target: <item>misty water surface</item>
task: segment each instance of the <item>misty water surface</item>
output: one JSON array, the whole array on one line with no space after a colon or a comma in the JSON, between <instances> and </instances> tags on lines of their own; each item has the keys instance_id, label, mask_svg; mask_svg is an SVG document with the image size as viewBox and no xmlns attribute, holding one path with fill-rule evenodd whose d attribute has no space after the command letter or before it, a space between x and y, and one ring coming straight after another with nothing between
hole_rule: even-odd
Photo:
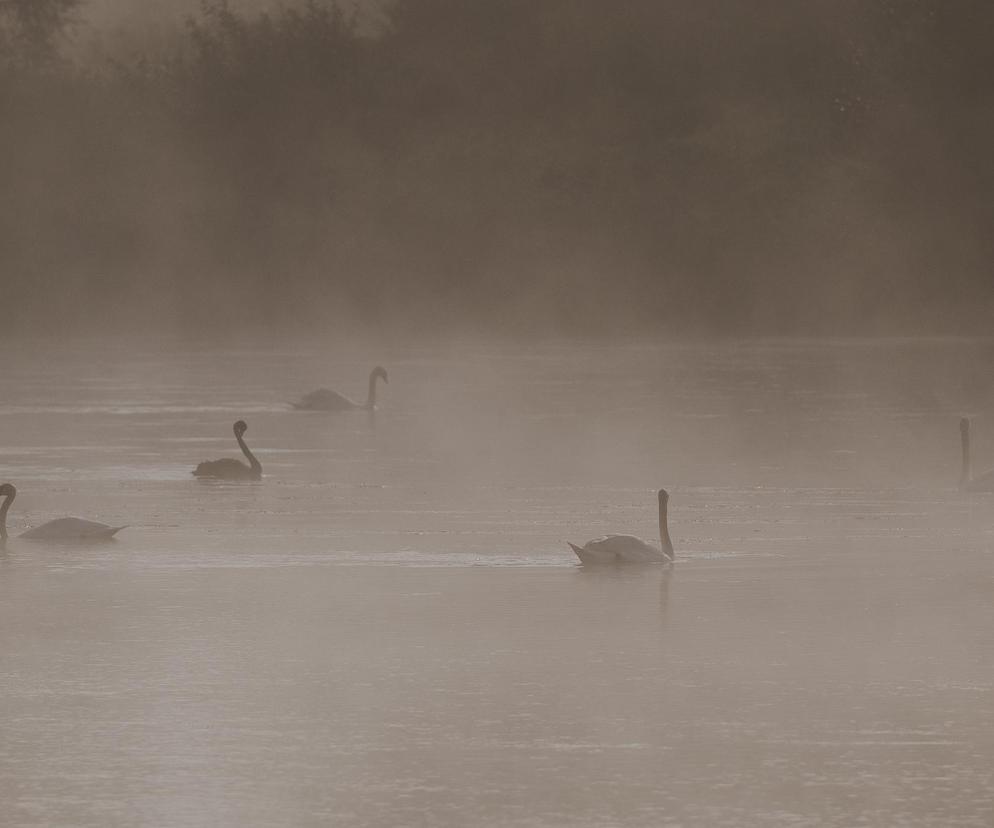
<instances>
[{"instance_id":1,"label":"misty water surface","mask_svg":"<svg viewBox=\"0 0 994 828\"><path fill-rule=\"evenodd\" d=\"M324 344L195 348L174 343L9 344L0 405L0 470L20 491L9 517L12 534L64 513L130 525L115 543L79 548L30 544L12 537L0 559L0 795L7 825L299 825L989 825L994 814L993 495L958 493L958 416L974 415L975 469L994 466L993 346L978 340L507 345L467 340L412 348ZM566 546L612 530L655 537L654 490L670 489L674 569L583 571ZM379 362L391 372L376 415L291 412L286 403L323 384L362 399L369 369ZM230 424L240 417L266 473L262 483L204 483L189 476L197 461L237 455Z\"/></svg>"}]
</instances>

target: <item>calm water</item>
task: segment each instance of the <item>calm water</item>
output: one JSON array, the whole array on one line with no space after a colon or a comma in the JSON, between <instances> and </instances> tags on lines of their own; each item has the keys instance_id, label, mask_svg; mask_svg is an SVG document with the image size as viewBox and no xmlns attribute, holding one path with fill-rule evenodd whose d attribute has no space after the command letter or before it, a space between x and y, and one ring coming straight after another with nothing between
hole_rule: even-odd
<instances>
[{"instance_id":1,"label":"calm water","mask_svg":"<svg viewBox=\"0 0 994 828\"><path fill-rule=\"evenodd\" d=\"M959 415L974 415L975 469L994 467L994 343L968 340L603 345L456 343L415 348L290 346L195 349L174 343L10 343L0 370L0 476L20 489L9 518L12 534L65 513L130 525L114 543L80 548L40 545L12 537L0 561L0 825L50 825L991 826L994 818L994 494L959 495ZM655 537L654 489L671 490L671 528L679 559L674 569L583 571L566 545L614 530ZM285 403L321 385L364 398L367 372L377 362L391 372L376 415L290 412ZM239 417L266 471L262 483L204 483L189 476L198 461L237 455L230 424Z\"/></svg>"}]
</instances>

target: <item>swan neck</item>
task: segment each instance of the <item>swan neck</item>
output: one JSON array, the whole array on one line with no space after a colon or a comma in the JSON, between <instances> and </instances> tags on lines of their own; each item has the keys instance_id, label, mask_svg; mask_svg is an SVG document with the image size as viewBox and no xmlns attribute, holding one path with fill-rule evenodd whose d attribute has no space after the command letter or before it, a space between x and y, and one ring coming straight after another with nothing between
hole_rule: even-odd
<instances>
[{"instance_id":1,"label":"swan neck","mask_svg":"<svg viewBox=\"0 0 994 828\"><path fill-rule=\"evenodd\" d=\"M962 464L960 483L961 488L971 482L972 478L972 473L970 455L970 441L968 429L962 429L961 434Z\"/></svg>"},{"instance_id":2,"label":"swan neck","mask_svg":"<svg viewBox=\"0 0 994 828\"><path fill-rule=\"evenodd\" d=\"M0 507L0 541L5 541L8 536L6 525L7 515L9 509L14 499L14 495L9 494L5 496L4 503Z\"/></svg>"},{"instance_id":3,"label":"swan neck","mask_svg":"<svg viewBox=\"0 0 994 828\"><path fill-rule=\"evenodd\" d=\"M660 500L659 505L659 526L661 546L663 553L668 556L670 560L674 560L674 551L672 542L668 531L667 508L667 504L665 500Z\"/></svg>"},{"instance_id":4,"label":"swan neck","mask_svg":"<svg viewBox=\"0 0 994 828\"><path fill-rule=\"evenodd\" d=\"M377 375L375 369L369 375L367 399L364 408L371 410L375 407L376 397L376 387Z\"/></svg>"},{"instance_id":5,"label":"swan neck","mask_svg":"<svg viewBox=\"0 0 994 828\"><path fill-rule=\"evenodd\" d=\"M249 449L244 440L243 435L236 433L236 439L241 450L248 460L253 471L261 474L261 464Z\"/></svg>"}]
</instances>

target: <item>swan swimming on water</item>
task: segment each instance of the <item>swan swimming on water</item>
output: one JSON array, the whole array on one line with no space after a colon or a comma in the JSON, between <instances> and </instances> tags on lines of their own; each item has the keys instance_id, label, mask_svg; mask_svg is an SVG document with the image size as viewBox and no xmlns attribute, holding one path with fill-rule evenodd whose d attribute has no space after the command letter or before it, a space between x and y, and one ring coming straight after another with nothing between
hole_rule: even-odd
<instances>
[{"instance_id":1,"label":"swan swimming on water","mask_svg":"<svg viewBox=\"0 0 994 828\"><path fill-rule=\"evenodd\" d=\"M384 383L388 383L387 371L382 366L375 366L370 373L368 383L368 392L366 402L362 404L356 402L335 391L327 389L319 389L304 396L300 401L293 403L293 407L299 410L342 411L351 410L367 410L371 411L375 408L376 396L376 379L382 379Z\"/></svg>"},{"instance_id":2,"label":"swan swimming on water","mask_svg":"<svg viewBox=\"0 0 994 828\"><path fill-rule=\"evenodd\" d=\"M674 552L667 525L667 515L668 493L661 488L658 493L659 525L661 548L656 547L634 536L628 535L611 535L588 541L583 547L568 543L584 565L624 563L666 563L674 561Z\"/></svg>"},{"instance_id":3,"label":"swan swimming on water","mask_svg":"<svg viewBox=\"0 0 994 828\"><path fill-rule=\"evenodd\" d=\"M994 492L994 470L989 471L977 478L973 478L970 454L970 419L963 417L960 421L962 456L962 468L959 486L961 490L971 491Z\"/></svg>"},{"instance_id":4,"label":"swan swimming on water","mask_svg":"<svg viewBox=\"0 0 994 828\"><path fill-rule=\"evenodd\" d=\"M201 462L192 473L195 477L204 478L239 480L260 480L262 475L262 466L246 445L243 437L248 425L242 420L238 420L232 425L236 441L249 462L249 466L237 459L229 458Z\"/></svg>"},{"instance_id":5,"label":"swan swimming on water","mask_svg":"<svg viewBox=\"0 0 994 828\"><path fill-rule=\"evenodd\" d=\"M20 537L28 539L73 541L104 540L111 538L125 526L115 526L74 517L67 517L53 520L22 533ZM0 544L8 538L6 520L8 511L17 494L15 486L8 483L0 485L0 497L6 498L0 508Z\"/></svg>"}]
</instances>

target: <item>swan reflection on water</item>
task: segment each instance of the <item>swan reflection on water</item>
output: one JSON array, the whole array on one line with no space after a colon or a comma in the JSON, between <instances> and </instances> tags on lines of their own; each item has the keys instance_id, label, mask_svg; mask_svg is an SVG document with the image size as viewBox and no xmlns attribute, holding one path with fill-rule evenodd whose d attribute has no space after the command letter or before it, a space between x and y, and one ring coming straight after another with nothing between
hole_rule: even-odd
<instances>
[{"instance_id":1,"label":"swan reflection on water","mask_svg":"<svg viewBox=\"0 0 994 828\"><path fill-rule=\"evenodd\" d=\"M648 608L648 603L652 598L648 591L650 589L657 590L655 597L658 601L658 624L664 628L668 623L671 587L675 573L675 566L649 562L611 566L607 565L592 566L584 565L572 567L573 571L583 582L592 584L602 584L613 593L616 587L615 599L624 604L626 612L633 610L636 604L641 604ZM653 587L655 577L659 578L658 584ZM603 597L604 593L598 588L597 594ZM584 601L588 601L590 596L585 596Z\"/></svg>"},{"instance_id":2,"label":"swan reflection on water","mask_svg":"<svg viewBox=\"0 0 994 828\"><path fill-rule=\"evenodd\" d=\"M972 469L970 453L970 430L971 424L969 419L964 417L960 421L962 460L962 468L959 486L961 490L981 492L994 492L994 470L989 471L976 478L972 477Z\"/></svg>"}]
</instances>

